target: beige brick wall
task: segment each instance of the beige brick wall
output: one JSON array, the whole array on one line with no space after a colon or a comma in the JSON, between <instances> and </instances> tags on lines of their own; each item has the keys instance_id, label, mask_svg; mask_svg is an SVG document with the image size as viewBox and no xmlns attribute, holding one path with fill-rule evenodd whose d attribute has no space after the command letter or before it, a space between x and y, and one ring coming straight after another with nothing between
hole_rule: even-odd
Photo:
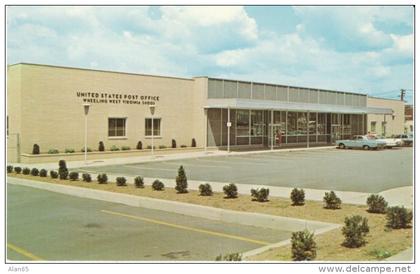
<instances>
[{"instance_id":1,"label":"beige brick wall","mask_svg":"<svg viewBox=\"0 0 420 274\"><path fill-rule=\"evenodd\" d=\"M82 104L82 99L76 96L76 92L89 92L131 94L159 96L159 100L156 104L155 117L161 117L161 138L155 139L155 146L164 145L170 147L172 138L176 140L178 145L191 145L191 139L195 136L193 123L194 117L193 112L198 108L193 105L194 97L194 87L194 81L190 79L150 76L45 66L24 64L10 66L8 76L9 82L8 93L14 93L8 100L8 110L10 114L11 127L16 128L19 123L19 115L17 110L21 104L21 115L22 119L20 132L22 137L22 153L30 153L34 143L40 144L41 152L46 152L53 147L62 151L66 148L71 148L79 151L84 145L84 116ZM98 104L92 103L88 118L88 147L97 150L99 141L103 141L107 149L114 144L119 147L126 145L135 148L138 141L142 140L144 148L152 143L150 139L145 137L145 118L150 116L150 111L148 105L107 104ZM108 137L108 117L127 117L126 132L126 138L115 139ZM19 70L21 74L21 97L14 91L18 89Z\"/></svg>"},{"instance_id":2,"label":"beige brick wall","mask_svg":"<svg viewBox=\"0 0 420 274\"><path fill-rule=\"evenodd\" d=\"M381 115L369 114L367 118L367 131L371 133L371 123L376 121L376 134L383 135L382 127L382 123L385 118L386 124L386 130L385 135L388 136L395 134L400 134L404 132L404 102L399 100L385 99L380 98L368 97L367 104L368 108L369 107L392 108L394 112L394 116L388 115Z\"/></svg>"}]
</instances>

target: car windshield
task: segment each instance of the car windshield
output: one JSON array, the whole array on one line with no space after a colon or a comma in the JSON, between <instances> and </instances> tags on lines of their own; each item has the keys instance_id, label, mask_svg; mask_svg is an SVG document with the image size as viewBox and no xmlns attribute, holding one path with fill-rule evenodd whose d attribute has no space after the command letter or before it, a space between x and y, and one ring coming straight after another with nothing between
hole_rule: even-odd
<instances>
[{"instance_id":1,"label":"car windshield","mask_svg":"<svg viewBox=\"0 0 420 274\"><path fill-rule=\"evenodd\" d=\"M375 140L378 138L374 136L367 136L367 139L371 140Z\"/></svg>"}]
</instances>

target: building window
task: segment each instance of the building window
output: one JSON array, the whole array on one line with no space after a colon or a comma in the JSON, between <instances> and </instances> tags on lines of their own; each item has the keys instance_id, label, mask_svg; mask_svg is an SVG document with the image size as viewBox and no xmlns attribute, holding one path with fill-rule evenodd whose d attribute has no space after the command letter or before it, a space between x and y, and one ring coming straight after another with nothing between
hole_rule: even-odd
<instances>
[{"instance_id":1,"label":"building window","mask_svg":"<svg viewBox=\"0 0 420 274\"><path fill-rule=\"evenodd\" d=\"M237 136L240 137L245 137L249 136L249 130L250 132L249 126L250 128L249 119L249 111L247 110L238 110L237 113L236 127L237 131Z\"/></svg>"},{"instance_id":2,"label":"building window","mask_svg":"<svg viewBox=\"0 0 420 274\"><path fill-rule=\"evenodd\" d=\"M264 118L263 113L264 115L263 111L253 111L255 110L251 111L251 136L264 136L265 128Z\"/></svg>"},{"instance_id":3,"label":"building window","mask_svg":"<svg viewBox=\"0 0 420 274\"><path fill-rule=\"evenodd\" d=\"M371 130L369 130L373 133L377 132L376 131L376 121L372 121L371 124L371 128L370 126Z\"/></svg>"},{"instance_id":4,"label":"building window","mask_svg":"<svg viewBox=\"0 0 420 274\"><path fill-rule=\"evenodd\" d=\"M153 136L161 136L161 118L153 118ZM152 136L152 118L146 118L145 121L145 136Z\"/></svg>"},{"instance_id":5,"label":"building window","mask_svg":"<svg viewBox=\"0 0 420 274\"><path fill-rule=\"evenodd\" d=\"M383 121L381 125L382 125L382 135L385 136L386 136L386 126L387 122L385 121Z\"/></svg>"},{"instance_id":6,"label":"building window","mask_svg":"<svg viewBox=\"0 0 420 274\"><path fill-rule=\"evenodd\" d=\"M108 136L111 137L125 137L126 135L126 118L109 118L108 121Z\"/></svg>"}]
</instances>

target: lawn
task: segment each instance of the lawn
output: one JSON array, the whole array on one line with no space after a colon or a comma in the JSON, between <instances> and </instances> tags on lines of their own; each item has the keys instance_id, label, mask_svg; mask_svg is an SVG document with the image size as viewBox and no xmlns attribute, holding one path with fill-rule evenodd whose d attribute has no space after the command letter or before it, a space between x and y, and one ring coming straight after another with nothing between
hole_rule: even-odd
<instances>
[{"instance_id":1,"label":"lawn","mask_svg":"<svg viewBox=\"0 0 420 274\"><path fill-rule=\"evenodd\" d=\"M192 190L184 194L177 194L173 188L166 188L162 191L155 191L149 186L142 188L136 188L131 183L126 186L118 186L113 182L106 184L99 184L95 181L90 182L62 180L21 174L9 173L8 176L58 184L75 186L148 197L182 202L240 211L253 212L275 215L343 224L345 216L360 215L368 218L370 231L367 237L367 244L360 248L348 248L341 246L343 239L340 228L314 237L318 247L316 260L325 261L355 261L380 260L411 247L413 240L412 229L385 230L385 215L368 213L366 206L343 204L341 209L335 210L323 209L323 202L313 201L306 201L304 206L292 206L289 199L273 197L267 202L262 203L253 201L250 195L240 195L235 199L225 199L223 193L216 192L211 196L200 196L198 191ZM291 260L290 246L283 246L255 256L251 260L287 261Z\"/></svg>"}]
</instances>

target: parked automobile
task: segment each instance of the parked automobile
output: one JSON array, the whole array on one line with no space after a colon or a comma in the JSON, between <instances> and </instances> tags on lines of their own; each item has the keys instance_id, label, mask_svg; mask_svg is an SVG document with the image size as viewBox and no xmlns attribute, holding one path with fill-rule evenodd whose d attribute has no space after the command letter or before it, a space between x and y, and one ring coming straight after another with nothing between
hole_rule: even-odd
<instances>
[{"instance_id":1,"label":"parked automobile","mask_svg":"<svg viewBox=\"0 0 420 274\"><path fill-rule=\"evenodd\" d=\"M394 138L397 138L402 140L404 146L412 146L413 142L413 134L399 134L397 135L393 135Z\"/></svg>"},{"instance_id":2,"label":"parked automobile","mask_svg":"<svg viewBox=\"0 0 420 274\"><path fill-rule=\"evenodd\" d=\"M381 140L385 142L386 143L385 147L388 148L399 147L403 145L403 140L400 138L393 137L391 138L386 138L382 136L378 137L376 137L377 140Z\"/></svg>"},{"instance_id":3,"label":"parked automobile","mask_svg":"<svg viewBox=\"0 0 420 274\"><path fill-rule=\"evenodd\" d=\"M361 148L365 150L374 149L381 149L385 147L386 146L386 142L375 137L371 136L359 135L355 135L352 139L342 140L337 140L336 143L337 147L342 149L349 148Z\"/></svg>"}]
</instances>

